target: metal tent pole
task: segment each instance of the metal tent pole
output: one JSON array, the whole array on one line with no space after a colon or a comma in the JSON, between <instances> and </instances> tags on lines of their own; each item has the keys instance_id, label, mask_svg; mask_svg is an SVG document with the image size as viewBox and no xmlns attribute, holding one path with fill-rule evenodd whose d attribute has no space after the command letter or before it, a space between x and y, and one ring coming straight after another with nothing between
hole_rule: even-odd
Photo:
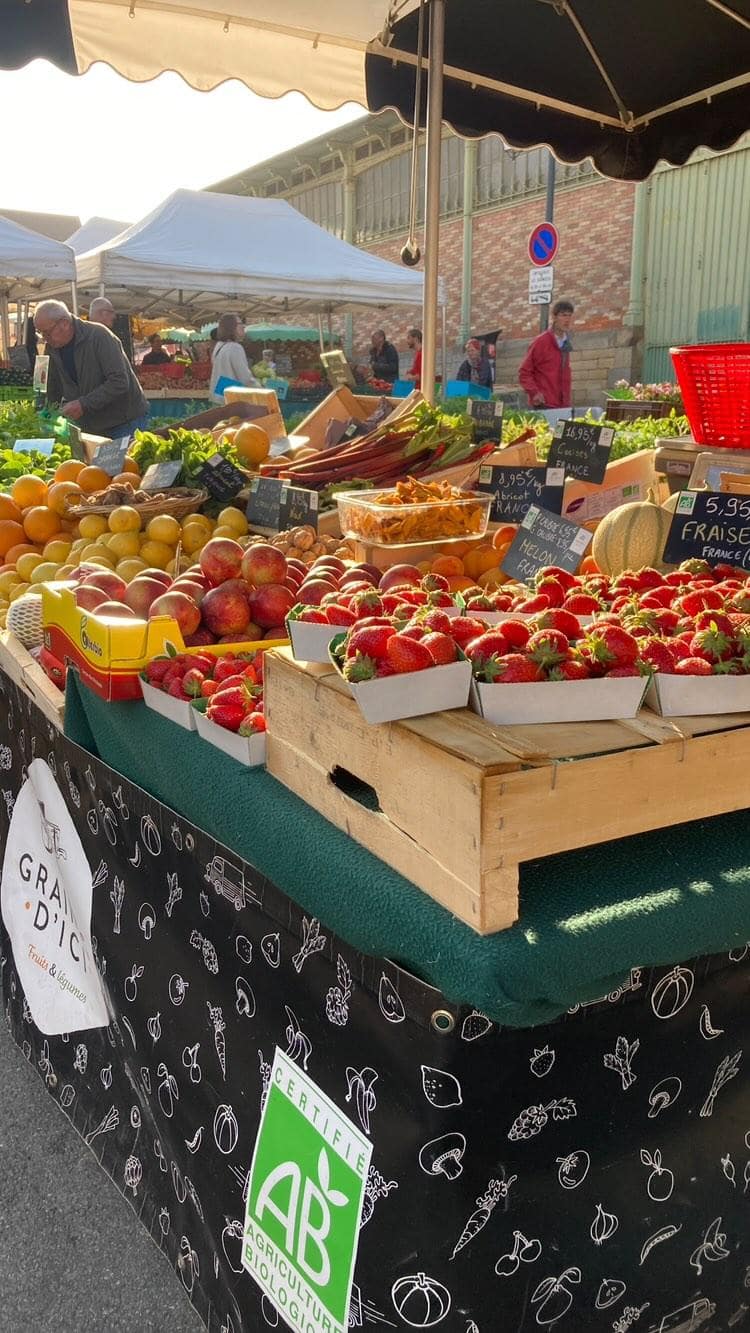
<instances>
[{"instance_id":1,"label":"metal tent pole","mask_svg":"<svg viewBox=\"0 0 750 1333\"><path fill-rule=\"evenodd\" d=\"M434 402L438 325L439 239L442 129L444 40L445 36L445 0L430 0L428 103L427 109L424 244L423 336L421 390L428 402Z\"/></svg>"}]
</instances>

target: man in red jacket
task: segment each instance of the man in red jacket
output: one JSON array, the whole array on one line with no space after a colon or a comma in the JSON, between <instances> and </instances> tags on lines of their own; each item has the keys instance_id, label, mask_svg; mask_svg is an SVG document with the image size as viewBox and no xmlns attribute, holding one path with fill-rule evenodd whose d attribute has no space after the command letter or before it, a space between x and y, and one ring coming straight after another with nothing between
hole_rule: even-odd
<instances>
[{"instance_id":1,"label":"man in red jacket","mask_svg":"<svg viewBox=\"0 0 750 1333\"><path fill-rule=\"evenodd\" d=\"M570 359L571 344L569 334L575 307L570 301L560 300L552 307L552 327L534 339L519 370L519 382L526 392L532 407L552 409L572 406Z\"/></svg>"}]
</instances>

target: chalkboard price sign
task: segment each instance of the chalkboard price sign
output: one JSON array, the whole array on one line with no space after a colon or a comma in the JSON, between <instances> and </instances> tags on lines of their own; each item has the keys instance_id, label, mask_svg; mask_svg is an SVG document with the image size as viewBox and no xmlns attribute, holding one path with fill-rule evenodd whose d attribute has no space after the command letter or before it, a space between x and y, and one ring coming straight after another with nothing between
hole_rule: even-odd
<instances>
[{"instance_id":1,"label":"chalkboard price sign","mask_svg":"<svg viewBox=\"0 0 750 1333\"><path fill-rule=\"evenodd\" d=\"M750 498L734 494L686 490L681 493L672 520L663 555L664 561L669 564L678 564L689 558L703 559L710 565L725 563L750 572Z\"/></svg>"},{"instance_id":2,"label":"chalkboard price sign","mask_svg":"<svg viewBox=\"0 0 750 1333\"><path fill-rule=\"evenodd\" d=\"M467 405L468 413L474 423L474 438L476 442L482 442L501 439L503 415L503 401L486 400L470 398Z\"/></svg>"},{"instance_id":3,"label":"chalkboard price sign","mask_svg":"<svg viewBox=\"0 0 750 1333\"><path fill-rule=\"evenodd\" d=\"M209 492L212 497L220 501L232 501L247 483L248 479L245 473L236 468L230 461L217 452L208 458L196 475L196 481Z\"/></svg>"},{"instance_id":4,"label":"chalkboard price sign","mask_svg":"<svg viewBox=\"0 0 750 1333\"><path fill-rule=\"evenodd\" d=\"M592 534L561 516L532 505L523 520L521 526L503 560L501 567L506 574L522 582L532 580L540 569L548 565L556 565L574 574L592 539Z\"/></svg>"},{"instance_id":5,"label":"chalkboard price sign","mask_svg":"<svg viewBox=\"0 0 750 1333\"><path fill-rule=\"evenodd\" d=\"M317 528L318 493L290 486L282 481L273 478L257 477L251 483L250 494L246 509L246 517L251 528L278 532L293 526L308 524Z\"/></svg>"},{"instance_id":6,"label":"chalkboard price sign","mask_svg":"<svg viewBox=\"0 0 750 1333\"><path fill-rule=\"evenodd\" d=\"M487 465L480 467L477 489L493 495L490 517L493 522L521 523L531 504L557 514L561 514L565 476L564 469L541 466Z\"/></svg>"},{"instance_id":7,"label":"chalkboard price sign","mask_svg":"<svg viewBox=\"0 0 750 1333\"><path fill-rule=\"evenodd\" d=\"M596 484L603 483L615 434L612 428L579 421L565 421L558 424L548 458L549 466L565 468L567 477Z\"/></svg>"},{"instance_id":8,"label":"chalkboard price sign","mask_svg":"<svg viewBox=\"0 0 750 1333\"><path fill-rule=\"evenodd\" d=\"M168 489L176 485L183 470L183 460L171 460L160 463L153 464L148 468L141 481L140 486L142 490L157 492Z\"/></svg>"},{"instance_id":9,"label":"chalkboard price sign","mask_svg":"<svg viewBox=\"0 0 750 1333\"><path fill-rule=\"evenodd\" d=\"M130 437L123 437L99 446L94 457L94 464L99 467L111 477L117 476L122 473L130 442Z\"/></svg>"}]
</instances>

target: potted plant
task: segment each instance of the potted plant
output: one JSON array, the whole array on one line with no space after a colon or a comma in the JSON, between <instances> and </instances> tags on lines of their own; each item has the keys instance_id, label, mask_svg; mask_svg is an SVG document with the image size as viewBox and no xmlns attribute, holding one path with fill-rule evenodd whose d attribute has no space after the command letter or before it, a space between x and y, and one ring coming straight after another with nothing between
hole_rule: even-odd
<instances>
[{"instance_id":1,"label":"potted plant","mask_svg":"<svg viewBox=\"0 0 750 1333\"><path fill-rule=\"evenodd\" d=\"M637 383L631 384L625 380L619 380L609 392L606 407L606 419L614 421L625 421L643 417L667 418L674 407L680 414L684 410L679 386L669 382L646 384Z\"/></svg>"}]
</instances>

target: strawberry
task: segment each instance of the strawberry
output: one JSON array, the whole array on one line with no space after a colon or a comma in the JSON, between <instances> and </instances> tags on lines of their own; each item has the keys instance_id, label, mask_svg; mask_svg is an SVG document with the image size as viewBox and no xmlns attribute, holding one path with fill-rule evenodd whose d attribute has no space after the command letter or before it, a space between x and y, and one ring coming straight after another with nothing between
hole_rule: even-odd
<instances>
[{"instance_id":1,"label":"strawberry","mask_svg":"<svg viewBox=\"0 0 750 1333\"><path fill-rule=\"evenodd\" d=\"M432 608L425 613L421 619L421 623L428 631L444 634L450 633L452 620L445 611L439 608Z\"/></svg>"},{"instance_id":2,"label":"strawberry","mask_svg":"<svg viewBox=\"0 0 750 1333\"><path fill-rule=\"evenodd\" d=\"M556 577L549 575L542 578L538 578L536 582L536 591L537 595L542 594L548 596L550 607L561 607L565 598L566 590Z\"/></svg>"},{"instance_id":3,"label":"strawberry","mask_svg":"<svg viewBox=\"0 0 750 1333\"><path fill-rule=\"evenodd\" d=\"M617 577L612 586L614 592L619 594L624 593L633 593L640 590L640 586L639 577L630 571L626 571Z\"/></svg>"},{"instance_id":4,"label":"strawberry","mask_svg":"<svg viewBox=\"0 0 750 1333\"><path fill-rule=\"evenodd\" d=\"M421 589L412 587L403 590L399 593L402 603L412 607L421 607L429 604L429 595Z\"/></svg>"},{"instance_id":5,"label":"strawberry","mask_svg":"<svg viewBox=\"0 0 750 1333\"><path fill-rule=\"evenodd\" d=\"M578 616L584 615L589 616L595 614L603 608L599 597L587 592L575 592L568 595L563 604L563 609Z\"/></svg>"},{"instance_id":6,"label":"strawberry","mask_svg":"<svg viewBox=\"0 0 750 1333\"><path fill-rule=\"evenodd\" d=\"M676 663L686 658L690 657L689 642L679 636L669 641L669 646Z\"/></svg>"},{"instance_id":7,"label":"strawberry","mask_svg":"<svg viewBox=\"0 0 750 1333\"><path fill-rule=\"evenodd\" d=\"M449 632L459 646L464 648L474 639L485 632L487 628L486 623L476 618L467 616L465 617L457 617L451 620Z\"/></svg>"},{"instance_id":8,"label":"strawberry","mask_svg":"<svg viewBox=\"0 0 750 1333\"><path fill-rule=\"evenodd\" d=\"M360 683L374 678L376 673L376 660L361 652L357 651L351 656L347 657L343 667L343 674L345 679L353 683Z\"/></svg>"},{"instance_id":9,"label":"strawberry","mask_svg":"<svg viewBox=\"0 0 750 1333\"><path fill-rule=\"evenodd\" d=\"M673 601L675 597L675 589L669 586L662 584L661 586L648 590L640 599L640 606L647 609L671 607Z\"/></svg>"},{"instance_id":10,"label":"strawberry","mask_svg":"<svg viewBox=\"0 0 750 1333\"><path fill-rule=\"evenodd\" d=\"M738 580L740 577L740 571L734 566L724 563L719 563L713 567L713 573L716 578L723 581L728 579L731 580Z\"/></svg>"},{"instance_id":11,"label":"strawberry","mask_svg":"<svg viewBox=\"0 0 750 1333\"><path fill-rule=\"evenodd\" d=\"M675 674L679 675L702 676L709 676L713 674L711 664L704 659L691 656L687 656L676 662L674 670Z\"/></svg>"},{"instance_id":12,"label":"strawberry","mask_svg":"<svg viewBox=\"0 0 750 1333\"><path fill-rule=\"evenodd\" d=\"M250 695L249 691L239 684L227 688L223 687L210 697L207 712L210 717L214 709L226 705L234 705L243 706L246 710Z\"/></svg>"},{"instance_id":13,"label":"strawberry","mask_svg":"<svg viewBox=\"0 0 750 1333\"><path fill-rule=\"evenodd\" d=\"M170 683L165 692L171 697L184 701L189 700L191 696L187 694L183 688L181 678L175 677Z\"/></svg>"},{"instance_id":14,"label":"strawberry","mask_svg":"<svg viewBox=\"0 0 750 1333\"><path fill-rule=\"evenodd\" d=\"M467 611L474 612L491 611L495 609L491 598L485 594L481 594L465 598Z\"/></svg>"},{"instance_id":15,"label":"strawberry","mask_svg":"<svg viewBox=\"0 0 750 1333\"><path fill-rule=\"evenodd\" d=\"M394 676L396 673L392 665L387 660L378 662L375 674L376 678L380 679Z\"/></svg>"},{"instance_id":16,"label":"strawberry","mask_svg":"<svg viewBox=\"0 0 750 1333\"><path fill-rule=\"evenodd\" d=\"M723 598L712 588L692 590L684 594L675 601L674 606L677 611L688 616L694 616L703 609L713 609L718 610L723 607Z\"/></svg>"},{"instance_id":17,"label":"strawberry","mask_svg":"<svg viewBox=\"0 0 750 1333\"><path fill-rule=\"evenodd\" d=\"M236 659L235 654L231 653L225 655L217 661L214 671L214 679L220 681L236 673Z\"/></svg>"},{"instance_id":18,"label":"strawberry","mask_svg":"<svg viewBox=\"0 0 750 1333\"><path fill-rule=\"evenodd\" d=\"M625 628L612 624L597 622L582 642L580 650L585 660L593 659L593 663L600 665L606 670L616 667L633 665L639 653L638 641Z\"/></svg>"},{"instance_id":19,"label":"strawberry","mask_svg":"<svg viewBox=\"0 0 750 1333\"><path fill-rule=\"evenodd\" d=\"M430 631L427 630L424 625L419 623L409 622L399 633L407 637L418 641L422 641L430 635Z\"/></svg>"},{"instance_id":20,"label":"strawberry","mask_svg":"<svg viewBox=\"0 0 750 1333\"><path fill-rule=\"evenodd\" d=\"M464 646L465 655L470 661L480 663L485 661L494 655L499 656L507 654L513 647L508 641L502 631L502 627L498 626L479 635Z\"/></svg>"},{"instance_id":21,"label":"strawberry","mask_svg":"<svg viewBox=\"0 0 750 1333\"><path fill-rule=\"evenodd\" d=\"M389 638L387 645L387 661L397 674L408 673L424 669L434 665L433 657L424 643L407 638L400 634L396 633Z\"/></svg>"},{"instance_id":22,"label":"strawberry","mask_svg":"<svg viewBox=\"0 0 750 1333\"><path fill-rule=\"evenodd\" d=\"M642 674L636 663L631 665L616 667L611 669L605 673L605 678L637 677Z\"/></svg>"},{"instance_id":23,"label":"strawberry","mask_svg":"<svg viewBox=\"0 0 750 1333\"><path fill-rule=\"evenodd\" d=\"M511 608L513 599L509 594L500 592L495 592L491 597L492 610L499 612L508 612Z\"/></svg>"},{"instance_id":24,"label":"strawberry","mask_svg":"<svg viewBox=\"0 0 750 1333\"><path fill-rule=\"evenodd\" d=\"M251 736L257 733L265 732L266 728L266 721L263 715L257 711L246 714L241 723L238 730L240 735L245 736Z\"/></svg>"},{"instance_id":25,"label":"strawberry","mask_svg":"<svg viewBox=\"0 0 750 1333\"><path fill-rule=\"evenodd\" d=\"M329 624L339 626L348 627L354 624L357 618L353 610L342 606L338 604L331 604L326 609L326 618Z\"/></svg>"},{"instance_id":26,"label":"strawberry","mask_svg":"<svg viewBox=\"0 0 750 1333\"><path fill-rule=\"evenodd\" d=\"M148 683L154 685L158 685L163 681L165 676L172 666L172 659L168 657L159 657L153 659L146 665L145 672Z\"/></svg>"},{"instance_id":27,"label":"strawberry","mask_svg":"<svg viewBox=\"0 0 750 1333\"><path fill-rule=\"evenodd\" d=\"M254 665L250 664L248 666L244 667L240 673L242 679L250 684L254 684L258 683L258 676L257 671Z\"/></svg>"},{"instance_id":28,"label":"strawberry","mask_svg":"<svg viewBox=\"0 0 750 1333\"><path fill-rule=\"evenodd\" d=\"M656 636L652 636L640 642L638 662L643 664L648 671L658 671L669 674L674 671L676 658L671 644Z\"/></svg>"},{"instance_id":29,"label":"strawberry","mask_svg":"<svg viewBox=\"0 0 750 1333\"><path fill-rule=\"evenodd\" d=\"M393 626L389 624L379 624L364 628L358 626L351 631L347 639L346 657L354 657L359 654L376 659L382 659L386 657L387 644L394 632Z\"/></svg>"},{"instance_id":30,"label":"strawberry","mask_svg":"<svg viewBox=\"0 0 750 1333\"><path fill-rule=\"evenodd\" d=\"M451 608L455 605L453 598L449 592L441 590L431 592L428 596L428 606L440 609Z\"/></svg>"},{"instance_id":31,"label":"strawberry","mask_svg":"<svg viewBox=\"0 0 750 1333\"><path fill-rule=\"evenodd\" d=\"M664 584L677 588L688 586L692 580L691 575L685 571L680 569L668 572L664 577Z\"/></svg>"},{"instance_id":32,"label":"strawberry","mask_svg":"<svg viewBox=\"0 0 750 1333\"><path fill-rule=\"evenodd\" d=\"M691 656L703 658L712 664L727 660L733 656L735 651L735 644L733 636L729 635L713 621L708 626L698 630L693 636L689 646Z\"/></svg>"},{"instance_id":33,"label":"strawberry","mask_svg":"<svg viewBox=\"0 0 750 1333\"><path fill-rule=\"evenodd\" d=\"M732 608L743 613L750 613L750 586L746 585L745 587L735 593L730 599L730 604Z\"/></svg>"},{"instance_id":34,"label":"strawberry","mask_svg":"<svg viewBox=\"0 0 750 1333\"><path fill-rule=\"evenodd\" d=\"M209 719L223 728L233 732L237 732L246 713L246 704L237 704L233 703L217 704L211 701L215 705L207 710Z\"/></svg>"},{"instance_id":35,"label":"strawberry","mask_svg":"<svg viewBox=\"0 0 750 1333\"><path fill-rule=\"evenodd\" d=\"M537 587L540 581L549 577L554 579L566 590L573 588L577 586L577 576L560 567L554 566L543 567L537 572L536 579Z\"/></svg>"},{"instance_id":36,"label":"strawberry","mask_svg":"<svg viewBox=\"0 0 750 1333\"><path fill-rule=\"evenodd\" d=\"M609 596L611 588L611 580L607 575L588 575L584 576L581 582L579 591L588 592L596 596L605 597Z\"/></svg>"},{"instance_id":37,"label":"strawberry","mask_svg":"<svg viewBox=\"0 0 750 1333\"><path fill-rule=\"evenodd\" d=\"M368 591L357 592L349 601L348 605L356 618L362 618L366 616L381 615L384 610L382 598L375 589L369 587Z\"/></svg>"},{"instance_id":38,"label":"strawberry","mask_svg":"<svg viewBox=\"0 0 750 1333\"><path fill-rule=\"evenodd\" d=\"M548 669L546 678L550 681L564 681L589 679L591 675L588 665L579 658L571 656Z\"/></svg>"},{"instance_id":39,"label":"strawberry","mask_svg":"<svg viewBox=\"0 0 750 1333\"><path fill-rule=\"evenodd\" d=\"M198 697L201 693L203 684L206 679L204 673L196 668L190 668L185 674L182 680L182 685L186 694L192 697Z\"/></svg>"},{"instance_id":40,"label":"strawberry","mask_svg":"<svg viewBox=\"0 0 750 1333\"><path fill-rule=\"evenodd\" d=\"M508 644L513 650L525 648L531 633L530 624L522 619L511 618L502 622L500 626L502 633Z\"/></svg>"},{"instance_id":41,"label":"strawberry","mask_svg":"<svg viewBox=\"0 0 750 1333\"><path fill-rule=\"evenodd\" d=\"M693 576L706 576L711 577L711 568L707 561L697 558L689 558L680 563L679 568L679 572L685 572Z\"/></svg>"},{"instance_id":42,"label":"strawberry","mask_svg":"<svg viewBox=\"0 0 750 1333\"><path fill-rule=\"evenodd\" d=\"M382 595L382 609L385 614L390 615L394 614L397 610L406 604L399 593L390 591Z\"/></svg>"},{"instance_id":43,"label":"strawberry","mask_svg":"<svg viewBox=\"0 0 750 1333\"><path fill-rule=\"evenodd\" d=\"M451 635L434 632L427 635L422 641L423 646L430 652L435 665L447 664L457 660L457 647Z\"/></svg>"},{"instance_id":44,"label":"strawberry","mask_svg":"<svg viewBox=\"0 0 750 1333\"><path fill-rule=\"evenodd\" d=\"M327 616L317 607L313 606L304 608L297 618L300 622L325 624L328 623Z\"/></svg>"},{"instance_id":45,"label":"strawberry","mask_svg":"<svg viewBox=\"0 0 750 1333\"><path fill-rule=\"evenodd\" d=\"M553 629L541 629L531 635L525 647L525 651L531 659L544 668L552 667L562 661L570 655L570 644L567 638L561 631Z\"/></svg>"},{"instance_id":46,"label":"strawberry","mask_svg":"<svg viewBox=\"0 0 750 1333\"><path fill-rule=\"evenodd\" d=\"M421 579L420 584L421 589L429 593L442 591L449 592L449 584L447 579L443 576L433 573L428 573Z\"/></svg>"},{"instance_id":47,"label":"strawberry","mask_svg":"<svg viewBox=\"0 0 750 1333\"><path fill-rule=\"evenodd\" d=\"M202 672L207 676L212 676L216 661L214 657L204 653L190 654L188 661L188 666L196 668Z\"/></svg>"},{"instance_id":48,"label":"strawberry","mask_svg":"<svg viewBox=\"0 0 750 1333\"><path fill-rule=\"evenodd\" d=\"M570 612L559 608L552 608L541 613L536 619L535 623L538 629L552 629L560 631L570 640L581 638L582 630L578 618Z\"/></svg>"},{"instance_id":49,"label":"strawberry","mask_svg":"<svg viewBox=\"0 0 750 1333\"><path fill-rule=\"evenodd\" d=\"M238 670L232 676L224 676L218 683L221 689L242 687L244 683L244 678Z\"/></svg>"},{"instance_id":50,"label":"strawberry","mask_svg":"<svg viewBox=\"0 0 750 1333\"><path fill-rule=\"evenodd\" d=\"M516 602L513 608L514 613L526 615L531 615L540 612L549 608L551 604L551 600L547 593L543 593L526 598L523 598Z\"/></svg>"},{"instance_id":51,"label":"strawberry","mask_svg":"<svg viewBox=\"0 0 750 1333\"><path fill-rule=\"evenodd\" d=\"M205 679L202 683L200 693L202 698L208 698L220 690L220 683L212 679Z\"/></svg>"},{"instance_id":52,"label":"strawberry","mask_svg":"<svg viewBox=\"0 0 750 1333\"><path fill-rule=\"evenodd\" d=\"M637 581L637 591L645 591L649 589L657 589L663 586L663 574L652 567L644 567L635 572L635 577Z\"/></svg>"},{"instance_id":53,"label":"strawberry","mask_svg":"<svg viewBox=\"0 0 750 1333\"><path fill-rule=\"evenodd\" d=\"M544 680L544 675L541 667L524 654L516 653L509 653L501 655L494 655L483 663L480 674L488 681L492 683L516 684L523 683L534 683Z\"/></svg>"}]
</instances>

